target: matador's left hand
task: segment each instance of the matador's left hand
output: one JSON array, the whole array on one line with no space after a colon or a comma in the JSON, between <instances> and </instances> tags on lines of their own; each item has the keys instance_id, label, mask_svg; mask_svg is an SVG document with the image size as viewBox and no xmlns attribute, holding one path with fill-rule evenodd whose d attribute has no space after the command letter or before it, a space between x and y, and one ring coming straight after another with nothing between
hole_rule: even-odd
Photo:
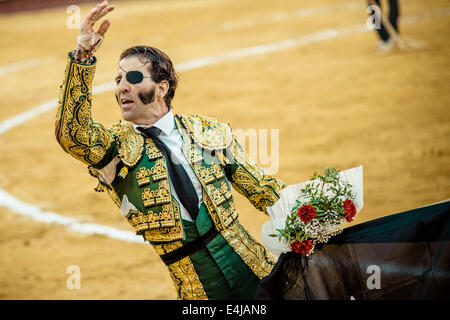
<instances>
[{"instance_id":1,"label":"matador's left hand","mask_svg":"<svg viewBox=\"0 0 450 320\"><path fill-rule=\"evenodd\" d=\"M103 21L99 28L97 32L94 31L94 27L95 23L103 17L114 9L114 5L109 5L108 0L104 0L103 2L97 4L95 8L92 9L83 21L81 25L80 36L79 34L78 40L77 49L84 50L88 50L94 52L99 48L103 40L104 36L110 25L110 21L108 20Z\"/></svg>"}]
</instances>

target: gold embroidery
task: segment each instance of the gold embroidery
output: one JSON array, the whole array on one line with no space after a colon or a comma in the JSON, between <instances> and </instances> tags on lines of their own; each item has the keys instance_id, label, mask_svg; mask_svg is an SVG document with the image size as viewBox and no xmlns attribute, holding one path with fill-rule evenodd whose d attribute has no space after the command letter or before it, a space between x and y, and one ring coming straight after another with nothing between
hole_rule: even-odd
<instances>
[{"instance_id":1,"label":"gold embroidery","mask_svg":"<svg viewBox=\"0 0 450 320\"><path fill-rule=\"evenodd\" d=\"M99 173L97 169L96 169L91 166L86 167L88 168L88 171L91 176L95 178L98 178L99 177Z\"/></svg>"},{"instance_id":2,"label":"gold embroidery","mask_svg":"<svg viewBox=\"0 0 450 320\"><path fill-rule=\"evenodd\" d=\"M202 190L203 201L210 215L217 230L219 230L219 231L223 229L223 226L221 221L217 214L216 210L215 210L214 206L209 198L208 194L207 194L205 189Z\"/></svg>"},{"instance_id":3,"label":"gold embroidery","mask_svg":"<svg viewBox=\"0 0 450 320\"><path fill-rule=\"evenodd\" d=\"M150 169L150 174L151 172L153 181L156 181L168 178L167 171L166 163L164 159L165 158L159 158L156 162L154 166Z\"/></svg>"},{"instance_id":4,"label":"gold embroidery","mask_svg":"<svg viewBox=\"0 0 450 320\"><path fill-rule=\"evenodd\" d=\"M106 189L106 187L98 180L97 186L94 189L94 191L99 192L104 192Z\"/></svg>"},{"instance_id":5,"label":"gold embroidery","mask_svg":"<svg viewBox=\"0 0 450 320\"><path fill-rule=\"evenodd\" d=\"M163 242L170 241L179 240L183 238L183 231L181 225L181 219L179 222L177 219L175 226L176 227L170 227L150 229L145 231L144 236L145 239L152 242Z\"/></svg>"},{"instance_id":6,"label":"gold embroidery","mask_svg":"<svg viewBox=\"0 0 450 320\"><path fill-rule=\"evenodd\" d=\"M151 174L150 170L144 167L140 167L138 171L136 173L136 179L138 183L139 188L140 187L150 184L150 178Z\"/></svg>"},{"instance_id":7,"label":"gold embroidery","mask_svg":"<svg viewBox=\"0 0 450 320\"><path fill-rule=\"evenodd\" d=\"M55 132L56 138L63 150L84 163L90 165L98 164L104 157L107 151L114 140L113 134L102 125L94 121L91 117L92 83L95 72L95 65L89 65L87 66L75 63L68 59L65 72L64 81L60 88L56 118L55 125Z\"/></svg>"},{"instance_id":8,"label":"gold embroidery","mask_svg":"<svg viewBox=\"0 0 450 320\"><path fill-rule=\"evenodd\" d=\"M230 200L232 198L232 194L228 186L225 181L226 180L221 180L220 185L220 189L222 193L226 199L226 200Z\"/></svg>"},{"instance_id":9,"label":"gold embroidery","mask_svg":"<svg viewBox=\"0 0 450 320\"><path fill-rule=\"evenodd\" d=\"M207 186L206 184L206 189L207 193L210 197L213 202L216 206L219 206L225 202L226 200L225 196L222 194L221 190L216 187L212 184L208 184Z\"/></svg>"},{"instance_id":10,"label":"gold embroidery","mask_svg":"<svg viewBox=\"0 0 450 320\"><path fill-rule=\"evenodd\" d=\"M214 181L215 181L216 178L212 173L210 169L202 166L198 166L199 170L198 171L198 175L200 179L204 181L205 184L208 184Z\"/></svg>"},{"instance_id":11,"label":"gold embroidery","mask_svg":"<svg viewBox=\"0 0 450 320\"><path fill-rule=\"evenodd\" d=\"M221 234L227 241L234 250L259 278L262 279L270 273L275 263L272 255L248 233L240 223L237 220L227 228L221 231Z\"/></svg>"},{"instance_id":12,"label":"gold embroidery","mask_svg":"<svg viewBox=\"0 0 450 320\"><path fill-rule=\"evenodd\" d=\"M221 218L224 228L226 227L238 218L238 213L235 207L234 202L235 201L229 201L224 204L224 205L217 207L217 215Z\"/></svg>"},{"instance_id":13,"label":"gold embroidery","mask_svg":"<svg viewBox=\"0 0 450 320\"><path fill-rule=\"evenodd\" d=\"M125 165L124 167L122 167L118 175L121 179L125 179L128 174L128 169Z\"/></svg>"},{"instance_id":14,"label":"gold embroidery","mask_svg":"<svg viewBox=\"0 0 450 320\"><path fill-rule=\"evenodd\" d=\"M182 242L180 241L176 241L174 242L173 242L165 244L154 244L153 246L157 252L160 256L166 253L168 253L181 247L182 247Z\"/></svg>"},{"instance_id":15,"label":"gold embroidery","mask_svg":"<svg viewBox=\"0 0 450 320\"><path fill-rule=\"evenodd\" d=\"M170 203L171 197L170 189L169 184L167 179L166 179L159 182L158 187L156 190L152 190L149 188L145 188L141 196L145 207L150 207L156 205L160 205L168 203Z\"/></svg>"},{"instance_id":16,"label":"gold embroidery","mask_svg":"<svg viewBox=\"0 0 450 320\"><path fill-rule=\"evenodd\" d=\"M201 154L196 145L192 143L192 137L184 130L179 130L183 138L183 145L182 150L187 159L191 159L191 167L202 185L203 200L217 229L220 230L227 227L238 215L231 197L231 193L227 186L227 192L223 192L224 195L216 194L216 201L222 198L231 200L227 202L222 202L222 206L218 206L210 200L214 197L208 193L217 188L213 187L206 187L217 179L222 179L224 176L221 166L218 164L213 162L209 168L205 167L203 161L195 163L192 159L196 157L195 155ZM183 127L179 120L182 117L176 117L175 120L179 129Z\"/></svg>"},{"instance_id":17,"label":"gold embroidery","mask_svg":"<svg viewBox=\"0 0 450 320\"><path fill-rule=\"evenodd\" d=\"M148 229L147 217L141 212L140 211L130 210L127 216L128 220L135 230L136 232L140 232Z\"/></svg>"},{"instance_id":18,"label":"gold embroidery","mask_svg":"<svg viewBox=\"0 0 450 320\"><path fill-rule=\"evenodd\" d=\"M162 227L171 227L175 226L174 214L173 212L172 205L168 204L163 204L161 212L157 213L156 211L148 210L148 216L147 214L149 226L150 230L151 229Z\"/></svg>"},{"instance_id":19,"label":"gold embroidery","mask_svg":"<svg viewBox=\"0 0 450 320\"><path fill-rule=\"evenodd\" d=\"M208 298L202 284L191 260L189 257L186 257L172 264L168 267L170 271L171 277L177 289L178 298L185 300L207 300Z\"/></svg>"},{"instance_id":20,"label":"gold embroidery","mask_svg":"<svg viewBox=\"0 0 450 320\"><path fill-rule=\"evenodd\" d=\"M199 179L204 180L205 184L209 184L217 180L219 180L225 177L223 173L222 169L219 164L215 163L212 163L211 167L206 167L202 165L198 165L196 166Z\"/></svg>"},{"instance_id":21,"label":"gold embroidery","mask_svg":"<svg viewBox=\"0 0 450 320\"><path fill-rule=\"evenodd\" d=\"M176 115L183 122L184 126L189 132L190 135L197 145L198 145L202 148L209 150L224 149L228 148L232 144L233 138L231 129L228 124L220 122L216 119L195 114L191 116L186 116Z\"/></svg>"},{"instance_id":22,"label":"gold embroidery","mask_svg":"<svg viewBox=\"0 0 450 320\"><path fill-rule=\"evenodd\" d=\"M218 207L213 204L211 200L209 195L207 194L206 189L203 189L203 201L209 212L214 224L219 231L227 227L231 223L238 217L238 213L232 200L227 202L222 205Z\"/></svg>"},{"instance_id":23,"label":"gold embroidery","mask_svg":"<svg viewBox=\"0 0 450 320\"><path fill-rule=\"evenodd\" d=\"M153 181L157 181L165 179L167 179L167 170L164 158L159 158L158 160L157 158L155 165L150 169L143 167L139 168L138 172L136 174L136 178L139 187L142 187L151 183L150 177L152 177Z\"/></svg>"},{"instance_id":24,"label":"gold embroidery","mask_svg":"<svg viewBox=\"0 0 450 320\"><path fill-rule=\"evenodd\" d=\"M218 181L210 184L206 184L199 176L198 173L200 169L200 165L193 165L194 172L196 173L202 185L204 192L203 200L209 211L211 216L213 219L217 229L220 230L227 227L233 220L237 218L238 214L234 206L231 190L229 188L224 179Z\"/></svg>"},{"instance_id":25,"label":"gold embroidery","mask_svg":"<svg viewBox=\"0 0 450 320\"><path fill-rule=\"evenodd\" d=\"M151 160L155 160L155 159L163 157L163 155L156 146L153 140L149 138L146 138L146 145L147 145L146 149L146 153L150 161Z\"/></svg>"},{"instance_id":26,"label":"gold embroidery","mask_svg":"<svg viewBox=\"0 0 450 320\"><path fill-rule=\"evenodd\" d=\"M203 162L203 158L201 150L198 149L192 141L191 137L187 131L183 129L183 127L178 118L179 117L175 117L175 121L177 125L177 128L179 131L183 141L182 147L182 151L188 161L192 164L198 164L202 162Z\"/></svg>"},{"instance_id":27,"label":"gold embroidery","mask_svg":"<svg viewBox=\"0 0 450 320\"><path fill-rule=\"evenodd\" d=\"M183 232L179 206L177 202L173 199L172 204L166 204L161 207L161 212L149 210L146 214L138 210L130 210L127 216L128 221L137 233L144 235L144 239L153 242L167 242L183 239Z\"/></svg>"},{"instance_id":28,"label":"gold embroidery","mask_svg":"<svg viewBox=\"0 0 450 320\"><path fill-rule=\"evenodd\" d=\"M173 282L177 291L178 299L195 300L206 300L208 298L202 284L190 258L186 257L178 261L169 265L168 267ZM155 251L160 255L170 252L182 246L181 240L167 244L159 245L154 245Z\"/></svg>"},{"instance_id":29,"label":"gold embroidery","mask_svg":"<svg viewBox=\"0 0 450 320\"><path fill-rule=\"evenodd\" d=\"M211 172L211 173L215 176L217 180L219 180L225 177L224 173L223 172L222 168L219 164L215 163L214 162L210 168Z\"/></svg>"},{"instance_id":30,"label":"gold embroidery","mask_svg":"<svg viewBox=\"0 0 450 320\"><path fill-rule=\"evenodd\" d=\"M154 192L152 195L152 191L148 188L145 188L141 196L142 199L145 207L150 207L155 205L155 197Z\"/></svg>"},{"instance_id":31,"label":"gold embroidery","mask_svg":"<svg viewBox=\"0 0 450 320\"><path fill-rule=\"evenodd\" d=\"M111 129L116 139L116 143L118 147L118 151L121 159L124 164L130 168L132 168L141 160L144 146L144 140L143 136L135 131L133 126L131 122L123 120L120 120L119 122L113 125Z\"/></svg>"},{"instance_id":32,"label":"gold embroidery","mask_svg":"<svg viewBox=\"0 0 450 320\"><path fill-rule=\"evenodd\" d=\"M192 145L190 157L190 162L195 164L197 163L201 163L203 161L203 157L201 151L194 147L196 146Z\"/></svg>"}]
</instances>

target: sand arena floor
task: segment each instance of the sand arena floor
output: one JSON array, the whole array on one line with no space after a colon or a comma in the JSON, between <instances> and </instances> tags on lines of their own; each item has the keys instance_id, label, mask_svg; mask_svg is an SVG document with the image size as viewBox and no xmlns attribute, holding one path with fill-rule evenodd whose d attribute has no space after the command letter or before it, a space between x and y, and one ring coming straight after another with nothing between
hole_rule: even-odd
<instances>
[{"instance_id":1,"label":"sand arena floor","mask_svg":"<svg viewBox=\"0 0 450 320\"><path fill-rule=\"evenodd\" d=\"M123 49L136 44L146 44L162 48L177 65L203 57L224 57L223 53L273 43L273 51L222 61L180 72L180 84L173 103L175 111L182 114L198 113L218 118L231 124L234 129L279 129L279 166L275 175L290 184L307 180L313 172L326 166L343 169L364 165L364 208L352 225L447 199L450 195L450 96L449 92L450 70L450 0L423 1L417 0L401 1L402 18L400 28L403 35L426 44L422 49L378 54L374 50L377 39L374 31L361 30L367 19L365 2L347 0L285 1L251 0L192 1L131 1L115 3L117 9L110 15L111 27L99 52L94 87L112 81L117 70L118 57ZM0 196L0 299L175 299L176 295L168 272L151 245L127 242L100 235L89 235L70 230L62 225L39 222L16 213L20 208L6 205L6 195ZM133 231L107 195L93 192L96 182L87 174L86 167L63 152L54 138L55 107L0 133L0 190L17 199L45 211L76 219L81 223L93 223ZM64 8L6 15L0 18L0 128L5 128L11 118L56 98L65 67L67 52L74 48L78 30L66 28L69 15ZM93 117L108 126L121 117L112 92L108 90L93 96ZM261 227L268 218L255 210L240 194L234 193L241 222L259 240ZM69 265L78 265L81 272L81 289L69 290L66 285ZM326 37L321 40L317 33L332 29L337 32ZM282 40L297 39L293 46L282 48ZM92 5L81 5L81 12L84 17Z\"/></svg>"}]
</instances>

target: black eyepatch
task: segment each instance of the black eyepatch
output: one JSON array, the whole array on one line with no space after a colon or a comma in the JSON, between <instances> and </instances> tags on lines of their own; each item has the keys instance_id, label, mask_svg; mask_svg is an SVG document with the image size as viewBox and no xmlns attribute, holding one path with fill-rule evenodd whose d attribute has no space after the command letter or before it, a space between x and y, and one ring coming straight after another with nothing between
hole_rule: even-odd
<instances>
[{"instance_id":1,"label":"black eyepatch","mask_svg":"<svg viewBox=\"0 0 450 320\"><path fill-rule=\"evenodd\" d=\"M120 69L126 73L126 78L129 83L133 84L137 84L142 82L145 77L142 72L138 71L129 71L127 72L119 66ZM145 56L145 54L147 51L148 50L144 47L145 48L138 47L140 48L135 48L136 52ZM152 61L147 58L147 61L142 65L144 66L150 62ZM144 52L140 52L140 49L144 49ZM149 78L151 78L151 76L146 76Z\"/></svg>"},{"instance_id":2,"label":"black eyepatch","mask_svg":"<svg viewBox=\"0 0 450 320\"><path fill-rule=\"evenodd\" d=\"M137 84L143 81L144 75L139 71L130 71L126 73L126 78L129 83L133 84Z\"/></svg>"}]
</instances>

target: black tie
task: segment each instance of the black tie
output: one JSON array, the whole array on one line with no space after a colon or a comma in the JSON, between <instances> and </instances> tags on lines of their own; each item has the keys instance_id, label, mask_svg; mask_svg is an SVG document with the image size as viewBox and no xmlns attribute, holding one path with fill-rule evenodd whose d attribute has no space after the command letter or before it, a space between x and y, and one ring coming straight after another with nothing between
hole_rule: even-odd
<instances>
[{"instance_id":1,"label":"black tie","mask_svg":"<svg viewBox=\"0 0 450 320\"><path fill-rule=\"evenodd\" d=\"M196 219L199 211L198 204L199 200L196 192L191 180L185 170L180 163L174 163L172 160L172 154L168 147L161 141L159 137L161 130L155 127L145 128L138 127L138 129L153 140L158 149L165 157L171 181L182 204L186 209L194 220Z\"/></svg>"}]
</instances>

